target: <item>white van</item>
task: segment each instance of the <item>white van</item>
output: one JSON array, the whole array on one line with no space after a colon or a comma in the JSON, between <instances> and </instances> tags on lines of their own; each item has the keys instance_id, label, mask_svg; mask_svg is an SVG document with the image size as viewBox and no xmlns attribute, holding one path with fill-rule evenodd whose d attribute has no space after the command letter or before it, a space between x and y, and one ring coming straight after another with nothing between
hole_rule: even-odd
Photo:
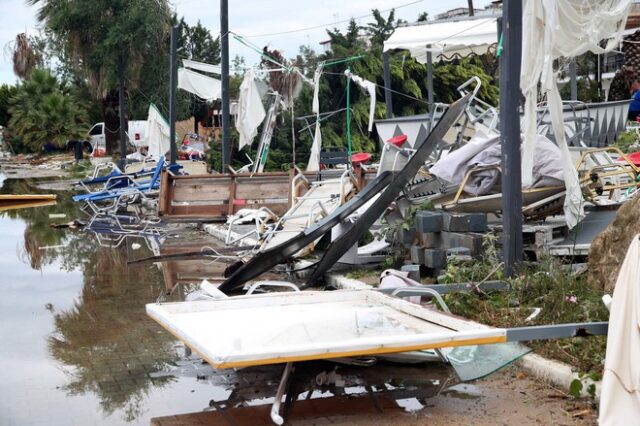
<instances>
[{"instance_id":1,"label":"white van","mask_svg":"<svg viewBox=\"0 0 640 426\"><path fill-rule=\"evenodd\" d=\"M127 134L129 143L137 149L144 147L148 147L148 121L144 120L140 120L138 121L129 121ZM89 141L94 151L98 148L98 151L106 152L106 130L104 122L100 122L93 125L88 134L89 136Z\"/></svg>"}]
</instances>

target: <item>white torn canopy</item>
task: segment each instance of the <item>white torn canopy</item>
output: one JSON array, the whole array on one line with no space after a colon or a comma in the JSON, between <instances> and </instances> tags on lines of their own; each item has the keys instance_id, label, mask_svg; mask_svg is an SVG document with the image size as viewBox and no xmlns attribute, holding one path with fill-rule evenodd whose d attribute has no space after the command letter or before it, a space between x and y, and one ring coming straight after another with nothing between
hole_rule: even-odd
<instances>
[{"instance_id":1,"label":"white torn canopy","mask_svg":"<svg viewBox=\"0 0 640 426\"><path fill-rule=\"evenodd\" d=\"M154 104L152 102L149 107L147 120L148 122L148 139L149 143L148 150L148 156L158 159L166 154L170 149L170 133L169 124Z\"/></svg>"},{"instance_id":2,"label":"white torn canopy","mask_svg":"<svg viewBox=\"0 0 640 426\"><path fill-rule=\"evenodd\" d=\"M238 105L238 116L236 122L236 128L239 133L239 150L246 146L250 146L254 137L257 135L258 128L264 119L266 114L262 101L262 97L253 70L249 70L245 75L240 87L240 91Z\"/></svg>"},{"instance_id":3,"label":"white torn canopy","mask_svg":"<svg viewBox=\"0 0 640 426\"><path fill-rule=\"evenodd\" d=\"M221 80L216 79L186 68L180 68L178 71L178 87L195 95L204 100L210 101L221 98Z\"/></svg>"},{"instance_id":4,"label":"white torn canopy","mask_svg":"<svg viewBox=\"0 0 640 426\"><path fill-rule=\"evenodd\" d=\"M497 42L497 18L482 18L481 19L445 22L403 27L398 27L390 37L384 42L384 51L395 49L406 49L419 63L426 63L427 44L431 46L429 50L433 52L437 59L443 55L449 57L457 53L465 57L471 53L482 54L487 53L489 46Z\"/></svg>"},{"instance_id":5,"label":"white torn canopy","mask_svg":"<svg viewBox=\"0 0 640 426\"><path fill-rule=\"evenodd\" d=\"M562 102L556 82L556 73L553 68L554 61L560 58L571 58L589 51L599 54L612 50L621 40L630 6L630 0L573 0L567 1L545 0L525 0L523 10L522 66L520 84L521 89L525 97L524 141L522 171L523 185L529 185L532 180L533 154L535 149L536 117L536 104L539 97L538 89L547 97L554 134L562 155L565 183L567 194L564 207L565 216L569 227L575 226L584 216L583 199L577 172L573 164L565 138L562 110Z\"/></svg>"},{"instance_id":6,"label":"white torn canopy","mask_svg":"<svg viewBox=\"0 0 640 426\"><path fill-rule=\"evenodd\" d=\"M369 132L373 131L374 118L375 114L376 96L376 87L375 83L353 74L348 70L344 71L346 76L355 82L362 88L367 91L370 98L369 118L368 131Z\"/></svg>"},{"instance_id":7,"label":"white torn canopy","mask_svg":"<svg viewBox=\"0 0 640 426\"><path fill-rule=\"evenodd\" d=\"M218 65L214 65L201 62L193 61L194 60L183 59L183 64L184 68L189 68L195 70L221 75L221 67Z\"/></svg>"},{"instance_id":8,"label":"white torn canopy","mask_svg":"<svg viewBox=\"0 0 640 426\"><path fill-rule=\"evenodd\" d=\"M640 418L640 346L640 245L639 236L635 235L629 247L617 279L611 303L604 370L600 401L599 426L619 426L637 423Z\"/></svg>"},{"instance_id":9,"label":"white torn canopy","mask_svg":"<svg viewBox=\"0 0 640 426\"><path fill-rule=\"evenodd\" d=\"M319 90L320 86L320 79L324 65L324 61L319 63L314 73L312 84L314 88L312 104L312 112L316 114L316 120L314 137L310 152L309 160L307 166L306 171L318 171L319 169L320 152L322 143L322 138L320 126Z\"/></svg>"}]
</instances>

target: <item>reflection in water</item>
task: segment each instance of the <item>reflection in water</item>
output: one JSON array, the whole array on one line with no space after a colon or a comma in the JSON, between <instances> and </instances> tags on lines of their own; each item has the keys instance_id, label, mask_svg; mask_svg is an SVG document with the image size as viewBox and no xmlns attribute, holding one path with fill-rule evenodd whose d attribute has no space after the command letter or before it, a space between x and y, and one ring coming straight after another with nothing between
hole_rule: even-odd
<instances>
[{"instance_id":1,"label":"reflection in water","mask_svg":"<svg viewBox=\"0 0 640 426\"><path fill-rule=\"evenodd\" d=\"M380 362L371 367L338 364L326 361L297 362L289 384L285 406L285 412L290 412L306 400L333 398L338 402L344 397L353 398L363 396L392 400L407 411L414 411L427 405L427 400L451 389L456 389L457 378L450 366L437 362L433 362L417 365L404 365ZM283 365L269 365L237 369L216 370L195 357L178 361L175 366L154 374L154 377L179 376L209 383L217 388L227 389L226 397L211 400L205 411L220 411L231 415L245 407L267 404L272 402L283 371Z\"/></svg>"},{"instance_id":2,"label":"reflection in water","mask_svg":"<svg viewBox=\"0 0 640 426\"><path fill-rule=\"evenodd\" d=\"M149 375L161 369L164 364L174 362L177 356L175 351L173 338L165 333L157 333L157 327L145 316L144 303L154 300L158 295L161 279L158 271L154 267L127 269L127 246L114 249L95 247L95 242L91 251L84 251L84 285L81 295L71 309L55 313L54 317L56 333L48 339L49 351L59 361L74 368L71 374L72 381L64 388L72 394L93 392L99 396L102 409L108 416L116 410L124 410L125 421L132 421L141 414L141 403L152 386L162 386L171 381L171 377L153 378Z\"/></svg>"},{"instance_id":3,"label":"reflection in water","mask_svg":"<svg viewBox=\"0 0 640 426\"><path fill-rule=\"evenodd\" d=\"M50 304L45 307L52 312L55 331L46 339L50 355L64 365L69 381L61 388L70 395L95 394L105 415L109 416L118 411L123 420L130 422L139 418L144 409L144 400L151 390L160 388L176 379L171 377L150 377L166 365L176 361L175 340L167 333L159 332L158 327L145 315L144 304L156 299L162 288L162 275L153 265L127 269L127 256L131 242L116 248L99 247L94 236L86 232L55 229L50 226L54 222L67 222L83 215L67 193L59 193L57 205L47 208L22 209L0 212L0 216L21 219L26 223L22 248L18 256L35 271L55 263L64 271L82 271L83 281L82 290L71 307L60 311ZM7 180L0 189L2 193L36 193L26 180ZM52 213L65 213L65 219L53 220L48 216Z\"/></svg>"}]
</instances>

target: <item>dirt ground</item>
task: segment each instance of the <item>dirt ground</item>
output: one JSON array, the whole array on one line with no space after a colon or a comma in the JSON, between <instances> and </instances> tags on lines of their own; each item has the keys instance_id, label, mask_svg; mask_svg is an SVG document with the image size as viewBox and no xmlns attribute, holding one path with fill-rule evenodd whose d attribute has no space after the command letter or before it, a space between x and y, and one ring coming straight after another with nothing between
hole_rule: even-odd
<instances>
[{"instance_id":1,"label":"dirt ground","mask_svg":"<svg viewBox=\"0 0 640 426\"><path fill-rule=\"evenodd\" d=\"M483 380L478 381L471 385L461 384L435 397L420 402L414 399L397 400L363 397L353 399L337 398L325 398L298 402L285 424L300 426L332 425L397 426L429 425L434 426L472 425L478 426L513 425L597 425L597 413L590 401L572 399L562 392L526 376L518 367L514 366ZM216 425L270 425L269 404L256 407L248 407L220 412L216 411L172 416L153 419L151 425L156 426Z\"/></svg>"}]
</instances>

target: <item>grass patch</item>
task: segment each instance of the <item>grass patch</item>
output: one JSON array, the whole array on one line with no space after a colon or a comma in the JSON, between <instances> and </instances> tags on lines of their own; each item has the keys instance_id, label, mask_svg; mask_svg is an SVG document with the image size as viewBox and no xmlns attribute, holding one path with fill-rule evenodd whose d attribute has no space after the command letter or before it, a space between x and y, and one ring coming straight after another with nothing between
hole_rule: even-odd
<instances>
[{"instance_id":1,"label":"grass patch","mask_svg":"<svg viewBox=\"0 0 640 426\"><path fill-rule=\"evenodd\" d=\"M85 178L89 173L92 169L92 165L90 161L86 160L80 162L71 164L64 169L69 173L70 177L75 178Z\"/></svg>"},{"instance_id":2,"label":"grass patch","mask_svg":"<svg viewBox=\"0 0 640 426\"><path fill-rule=\"evenodd\" d=\"M604 291L588 286L586 276L573 276L567 272L561 263L554 259L544 259L537 264L523 266L516 278L506 280L512 285L509 291L485 293L481 292L447 294L445 300L452 312L488 325L500 327L509 327L577 322L607 321L608 313L601 300ZM606 336L578 338L530 342L529 345L539 354L559 360L571 365L581 372L597 376L601 375L606 345ZM446 282L477 282L487 279L504 279L502 268L495 251L493 242L489 239L486 244L485 257L480 261L469 264L449 264L445 272ZM540 314L531 321L524 321L533 312L533 308L542 308Z\"/></svg>"}]
</instances>

